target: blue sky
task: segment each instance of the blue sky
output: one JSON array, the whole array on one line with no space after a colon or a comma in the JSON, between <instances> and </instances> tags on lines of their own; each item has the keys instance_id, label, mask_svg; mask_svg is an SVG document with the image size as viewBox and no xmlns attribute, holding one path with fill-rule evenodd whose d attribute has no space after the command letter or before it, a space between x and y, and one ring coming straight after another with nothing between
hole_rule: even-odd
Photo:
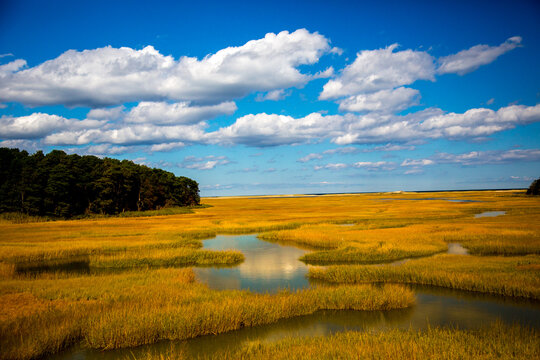
<instances>
[{"instance_id":1,"label":"blue sky","mask_svg":"<svg viewBox=\"0 0 540 360\"><path fill-rule=\"evenodd\" d=\"M540 6L537 1L436 2L432 1L360 2L333 1L209 2L1 1L0 6L0 146L24 148L30 151L60 149L73 153L115 157L165 169L198 180L202 196L527 187L540 173Z\"/></svg>"}]
</instances>

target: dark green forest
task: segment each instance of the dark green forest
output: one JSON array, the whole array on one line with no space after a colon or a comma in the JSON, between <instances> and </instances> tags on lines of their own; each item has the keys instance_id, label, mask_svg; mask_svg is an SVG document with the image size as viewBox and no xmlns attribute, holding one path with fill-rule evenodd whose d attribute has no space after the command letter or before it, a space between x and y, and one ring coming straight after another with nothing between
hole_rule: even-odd
<instances>
[{"instance_id":1,"label":"dark green forest","mask_svg":"<svg viewBox=\"0 0 540 360\"><path fill-rule=\"evenodd\" d=\"M540 195L540 177L532 182L526 193L528 194L526 195Z\"/></svg>"},{"instance_id":2,"label":"dark green forest","mask_svg":"<svg viewBox=\"0 0 540 360\"><path fill-rule=\"evenodd\" d=\"M0 148L0 212L18 212L33 215L67 218L80 215L95 214L116 214L126 211L135 211L154 210L166 207L198 205L200 201L198 183L190 178L175 175L163 170L135 164L131 161L90 156L68 155L64 151L54 150L46 155L39 151L31 155L26 151L16 149Z\"/></svg>"}]
</instances>

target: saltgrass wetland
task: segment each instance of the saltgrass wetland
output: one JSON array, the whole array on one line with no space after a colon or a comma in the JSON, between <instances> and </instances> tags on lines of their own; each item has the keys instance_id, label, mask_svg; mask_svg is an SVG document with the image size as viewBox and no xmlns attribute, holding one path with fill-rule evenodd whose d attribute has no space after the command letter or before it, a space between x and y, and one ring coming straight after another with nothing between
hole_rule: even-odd
<instances>
[{"instance_id":1,"label":"saltgrass wetland","mask_svg":"<svg viewBox=\"0 0 540 360\"><path fill-rule=\"evenodd\" d=\"M239 258L238 252L209 252L201 248L202 240L219 234L272 233L274 237L306 244L312 239L321 239L319 249L328 252L327 261L337 260L351 246L356 253L348 262L364 261L373 251L378 260L444 251L447 243L458 242L478 254L510 255L489 257L439 255L409 262L401 266L349 265L321 270L320 274L347 272L355 282L412 282L539 299L540 260L538 255L540 202L535 197L526 197L523 191L486 191L419 194L371 194L306 197L218 198L202 200L212 207L193 209L193 213L119 218L114 217L42 222L0 221L0 358L30 358L56 352L74 343L97 348L126 347L155 342L161 339L183 339L200 335L224 332L244 326L253 326L326 308L376 309L409 306L413 300L413 293L403 287L390 285L380 288L368 284L342 287L335 289L319 288L292 293L256 294L246 291L216 291L196 282L190 269L166 268L195 263L214 264ZM58 271L58 265L87 260L89 266L123 269L120 273L76 273L65 269ZM474 214L485 211L506 211L506 215L490 218L474 218ZM55 271L38 272L30 276L19 270L47 266ZM453 202L447 200L473 200L477 202ZM355 224L348 228L337 224ZM376 248L393 250L376 252Z\"/></svg>"},{"instance_id":2,"label":"saltgrass wetland","mask_svg":"<svg viewBox=\"0 0 540 360\"><path fill-rule=\"evenodd\" d=\"M323 287L295 292L283 291L273 295L252 293L248 291L216 291L196 282L192 269L169 269L137 270L116 274L72 277L59 277L54 274L45 274L41 277L7 280L3 281L0 299L0 358L27 359L57 352L70 345L78 343L91 348L110 349L147 344L166 339L173 340L186 339L209 334L217 334L248 326L254 326L271 323L283 318L309 314L324 309L381 310L408 307L414 303L413 291L398 285L376 287L371 285L345 286L334 288Z\"/></svg>"},{"instance_id":3,"label":"saltgrass wetland","mask_svg":"<svg viewBox=\"0 0 540 360\"><path fill-rule=\"evenodd\" d=\"M398 283L428 285L509 296L536 299L540 299L540 256L532 255L517 257L481 257L471 256L451 255L443 254L428 258L411 260L398 266L392 265L358 265L344 266L314 267L309 270L308 275L311 279L321 280L331 283L348 284L371 283Z\"/></svg>"}]
</instances>

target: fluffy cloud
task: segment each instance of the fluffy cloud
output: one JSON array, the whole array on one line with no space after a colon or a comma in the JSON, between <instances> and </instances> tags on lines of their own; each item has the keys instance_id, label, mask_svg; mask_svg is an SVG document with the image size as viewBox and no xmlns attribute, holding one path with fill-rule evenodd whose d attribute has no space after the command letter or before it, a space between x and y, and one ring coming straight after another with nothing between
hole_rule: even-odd
<instances>
[{"instance_id":1,"label":"fluffy cloud","mask_svg":"<svg viewBox=\"0 0 540 360\"><path fill-rule=\"evenodd\" d=\"M305 143L313 139L323 138L330 134L338 134L341 128L338 124L331 121L332 116L324 116L319 113L313 113L302 118L296 119L290 116L261 113L259 114L251 114L238 118L234 124L209 134L210 141L214 143L225 144L242 144L261 147ZM337 122L342 123L342 117L336 116L335 118Z\"/></svg>"},{"instance_id":2,"label":"fluffy cloud","mask_svg":"<svg viewBox=\"0 0 540 360\"><path fill-rule=\"evenodd\" d=\"M501 55L516 48L520 45L522 38L518 36L508 38L505 42L498 46L478 45L474 46L469 49L461 51L455 54L439 58L438 61L439 66L437 69L437 74L455 73L462 75L473 71L484 65L491 63Z\"/></svg>"},{"instance_id":3,"label":"fluffy cloud","mask_svg":"<svg viewBox=\"0 0 540 360\"><path fill-rule=\"evenodd\" d=\"M123 126L118 128L100 129L90 129L78 131L64 131L52 134L45 137L44 142L50 145L83 145L91 143L102 143L132 145L148 145L175 142L201 142L205 137L204 127L199 124L194 125L158 126L152 125L143 125Z\"/></svg>"},{"instance_id":4,"label":"fluffy cloud","mask_svg":"<svg viewBox=\"0 0 540 360\"><path fill-rule=\"evenodd\" d=\"M368 94L361 94L349 97L339 101L339 110L343 111L358 112L370 112L375 111L392 113L401 111L414 105L418 104L419 95L419 91L411 88L400 87L392 90L381 90L377 92Z\"/></svg>"},{"instance_id":5,"label":"fluffy cloud","mask_svg":"<svg viewBox=\"0 0 540 360\"><path fill-rule=\"evenodd\" d=\"M205 121L217 116L232 113L236 110L236 105L232 102L227 102L215 105L197 106L191 106L186 103L142 102L128 111L122 106L105 109L94 109L88 112L86 120L67 119L56 115L37 113L22 117L11 117L5 116L0 118L0 122L3 126L0 130L0 136L4 138L20 139L33 138L43 138L44 143L50 145L85 145L89 144L144 145L152 145L150 151L166 151L183 146L187 143L204 142L207 135L204 130L207 126ZM107 152L98 152L102 154Z\"/></svg>"},{"instance_id":6,"label":"fluffy cloud","mask_svg":"<svg viewBox=\"0 0 540 360\"><path fill-rule=\"evenodd\" d=\"M112 146L108 144L100 144L98 145L94 145L90 146L73 148L67 149L67 153L75 153L81 155L93 155L102 157L108 155L116 155L123 154L134 150L130 147L122 146Z\"/></svg>"},{"instance_id":7,"label":"fluffy cloud","mask_svg":"<svg viewBox=\"0 0 540 360\"><path fill-rule=\"evenodd\" d=\"M29 105L41 105L62 104L68 106L80 106L99 107L135 101L193 101L203 103L218 103L241 97L255 91L270 91L303 85L313 77L299 71L298 66L316 63L323 54L331 51L328 39L317 33L311 33L303 28L292 33L285 31L278 34L268 33L264 38L250 41L241 46L225 48L200 60L192 57L182 57L176 61L172 56L164 56L151 46L138 50L125 47L119 48L107 47L81 51L69 50L58 57L31 68L18 71L25 64L17 60L1 67L0 102L14 101Z\"/></svg>"},{"instance_id":8,"label":"fluffy cloud","mask_svg":"<svg viewBox=\"0 0 540 360\"><path fill-rule=\"evenodd\" d=\"M195 124L222 115L228 115L234 113L237 109L235 102L225 102L217 105L201 106L190 106L190 104L185 102L178 103L154 102L141 102L129 111L124 120L127 123L166 125L179 124Z\"/></svg>"},{"instance_id":9,"label":"fluffy cloud","mask_svg":"<svg viewBox=\"0 0 540 360\"><path fill-rule=\"evenodd\" d=\"M415 140L444 138L451 139L472 139L485 137L500 131L510 129L518 125L540 121L540 104L535 106L514 105L502 108L496 111L484 108L472 109L464 113L444 113L441 109L432 108L402 116L378 113L371 113L364 115L356 115L350 114L325 116L318 113L313 113L298 119L288 116L264 113L247 115L240 118L232 125L208 134L208 138L212 143L233 144L242 144L252 146L270 146L299 144L328 139L339 145L396 142L407 142Z\"/></svg>"},{"instance_id":10,"label":"fluffy cloud","mask_svg":"<svg viewBox=\"0 0 540 360\"><path fill-rule=\"evenodd\" d=\"M424 121L419 127L424 132L432 133L433 137L461 138L468 137L478 137L487 136L500 131L512 128L516 125L521 124L528 124L533 122L540 121L540 104L534 106L514 105L502 108L496 111L484 108L471 109L462 114L456 113L450 113L434 116Z\"/></svg>"},{"instance_id":11,"label":"fluffy cloud","mask_svg":"<svg viewBox=\"0 0 540 360\"><path fill-rule=\"evenodd\" d=\"M390 89L410 84L420 79L429 80L434 80L435 71L434 60L432 56L425 52L421 51L406 50L394 52L398 45L394 44L384 49L372 50L365 50L358 53L354 62L343 69L339 76L325 84L319 99L334 99L364 93L376 92L381 90Z\"/></svg>"},{"instance_id":12,"label":"fluffy cloud","mask_svg":"<svg viewBox=\"0 0 540 360\"><path fill-rule=\"evenodd\" d=\"M186 144L182 142L170 142L172 143L167 143L155 144L151 146L150 151L155 152L164 152L169 151L180 148L185 146Z\"/></svg>"},{"instance_id":13,"label":"fluffy cloud","mask_svg":"<svg viewBox=\"0 0 540 360\"><path fill-rule=\"evenodd\" d=\"M0 141L0 147L11 148L17 148L19 149L28 151L29 153L33 153L37 151L42 149L43 148L42 143L31 140L3 140L5 141Z\"/></svg>"},{"instance_id":14,"label":"fluffy cloud","mask_svg":"<svg viewBox=\"0 0 540 360\"><path fill-rule=\"evenodd\" d=\"M319 98L323 100L335 99L339 105L339 111L360 112L379 112L396 113L418 104L420 94L418 90L407 88L402 86L412 84L418 80L428 80L435 81L435 74L457 73L461 75L475 70L479 67L493 62L497 57L519 46L522 40L520 36L510 38L499 46L477 45L453 55L442 57L437 60L425 51L418 51L410 50L396 51L398 45L394 44L383 49L361 51L353 62L345 67L339 75L325 84Z\"/></svg>"},{"instance_id":15,"label":"fluffy cloud","mask_svg":"<svg viewBox=\"0 0 540 360\"><path fill-rule=\"evenodd\" d=\"M30 115L18 117L6 116L0 117L0 137L4 139L35 139L43 137L53 133L67 129L69 131L77 131L81 129L95 129L104 125L103 121L87 119L88 120L67 119L57 115L52 115L41 113L34 113Z\"/></svg>"},{"instance_id":16,"label":"fluffy cloud","mask_svg":"<svg viewBox=\"0 0 540 360\"><path fill-rule=\"evenodd\" d=\"M230 103L208 106L197 106L192 110L184 105L153 103L139 106L127 111L116 108L90 111L86 120L67 119L60 116L40 113L20 117L4 116L0 118L0 137L4 139L41 139L47 145L95 145L99 144L124 145L150 145L152 151L165 151L194 143L230 145L238 144L259 147L300 144L320 141L327 139L339 145L381 143L388 143L361 152L406 150L414 147L390 143L442 138L453 139L472 139L483 138L497 132L525 124L540 121L540 104L535 106L514 105L494 110L484 108L472 109L464 113L445 113L441 110L432 108L402 116L380 113L333 115L313 113L301 118L282 115L261 113L242 116L231 125L208 133L206 121L194 122L210 116L235 110L235 105ZM311 154L299 161L304 162L335 153L353 153L361 151L352 147L327 150L321 154ZM146 123L136 123L145 119L144 112L149 113ZM107 115L117 119L111 121L105 120ZM164 114L161 119L159 115L161 110Z\"/></svg>"},{"instance_id":17,"label":"fluffy cloud","mask_svg":"<svg viewBox=\"0 0 540 360\"><path fill-rule=\"evenodd\" d=\"M26 67L27 63L24 59L18 59L3 65L0 65L0 80L3 80L3 77L5 77L9 74L15 72L16 72L25 67Z\"/></svg>"},{"instance_id":18,"label":"fluffy cloud","mask_svg":"<svg viewBox=\"0 0 540 360\"><path fill-rule=\"evenodd\" d=\"M93 109L88 112L87 117L89 119L106 120L111 121L122 119L125 115L125 108L124 105L111 108L103 108Z\"/></svg>"}]
</instances>

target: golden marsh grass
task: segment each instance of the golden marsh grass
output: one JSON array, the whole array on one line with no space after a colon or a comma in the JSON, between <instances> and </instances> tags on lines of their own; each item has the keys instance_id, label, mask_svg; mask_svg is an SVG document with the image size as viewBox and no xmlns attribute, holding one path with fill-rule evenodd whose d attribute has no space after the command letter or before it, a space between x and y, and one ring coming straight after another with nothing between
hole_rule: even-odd
<instances>
[{"instance_id":1,"label":"golden marsh grass","mask_svg":"<svg viewBox=\"0 0 540 360\"><path fill-rule=\"evenodd\" d=\"M536 299L540 299L540 200L517 191L475 192L340 195L313 197L220 198L202 199L210 207L195 209L190 213L146 217L98 218L69 221L28 222L2 220L0 227L0 358L26 359L57 352L72 344L105 349L152 343L162 339L184 339L206 334L220 333L247 326L254 326L323 309L389 309L409 306L414 300L413 293L401 286L389 284L381 288L367 284L374 282L425 284ZM316 249L306 255L305 261L349 262L353 264L310 270L311 277L345 285L335 288L322 288L273 294L256 294L246 291L216 291L196 282L191 269L173 267L189 265L234 264L243 258L237 250L211 251L202 249L202 239L212 238L217 234L241 234L258 232L263 239L301 245ZM89 267L123 269L122 272L80 274L62 270L25 275L17 269L68 263L83 258ZM424 256L446 251L448 243L459 242L477 256L437 255L410 261L400 266L357 265L353 263L385 262L406 257ZM400 346L401 341L416 343L423 333L391 332L381 349L374 345L373 350L385 354L385 347ZM457 344L469 338L469 334L443 330L430 333L434 354L455 335ZM244 356L256 358L274 354L279 357L280 351L265 345ZM334 343L346 350L344 339L328 340L324 339L312 342L315 350ZM506 211L506 215L490 218L474 218L474 214L484 211ZM455 358L471 356L469 352L460 353L455 346ZM467 199L479 202L450 202L446 199ZM299 347L298 357L312 350ZM418 358L431 353L419 348ZM524 354L531 354L525 345L522 349ZM297 340L282 343L293 345Z\"/></svg>"},{"instance_id":2,"label":"golden marsh grass","mask_svg":"<svg viewBox=\"0 0 540 360\"><path fill-rule=\"evenodd\" d=\"M289 338L272 343L266 342L251 342L238 351L228 351L201 358L214 359L281 359L285 360L320 359L394 359L398 360L421 359L438 359L442 360L457 359L535 359L540 357L540 337L537 331L517 326L506 326L498 322L484 329L474 330L464 330L441 328L434 328L423 331L393 329L379 332L346 332L329 336L308 338ZM184 354L171 352L163 356L149 354L143 359L188 359Z\"/></svg>"},{"instance_id":3,"label":"golden marsh grass","mask_svg":"<svg viewBox=\"0 0 540 360\"><path fill-rule=\"evenodd\" d=\"M0 297L0 346L2 350L1 358L14 358L27 359L49 353L54 353L73 343L81 343L85 346L104 349L134 346L151 343L165 339L187 339L206 334L216 334L248 326L255 326L274 322L282 318L308 314L323 309L383 310L408 307L415 302L412 291L398 285L391 285L381 288L368 285L313 289L295 292L283 291L274 295L253 293L246 291L215 291L195 282L192 269L159 269L157 270L135 271L118 274L62 278L49 277L3 281Z\"/></svg>"}]
</instances>

